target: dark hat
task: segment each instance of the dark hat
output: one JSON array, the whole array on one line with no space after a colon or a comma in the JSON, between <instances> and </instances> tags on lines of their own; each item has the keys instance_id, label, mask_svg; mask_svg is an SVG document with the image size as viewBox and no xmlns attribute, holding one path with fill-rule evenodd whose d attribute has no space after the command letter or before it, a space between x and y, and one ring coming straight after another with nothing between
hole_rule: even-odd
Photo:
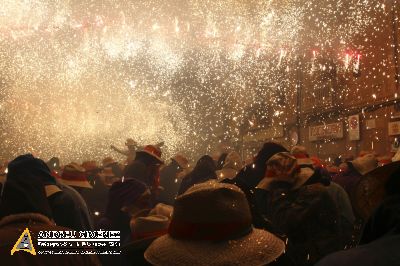
<instances>
[{"instance_id":1,"label":"dark hat","mask_svg":"<svg viewBox=\"0 0 400 266\"><path fill-rule=\"evenodd\" d=\"M17 157L12 161L8 164L8 168L7 179L12 179L16 177L26 177L24 178L36 177L40 178L45 185L51 184L55 185L56 183L55 179L52 175L50 170L46 163L40 159L36 158L31 154L26 154Z\"/></svg>"},{"instance_id":2,"label":"dark hat","mask_svg":"<svg viewBox=\"0 0 400 266\"><path fill-rule=\"evenodd\" d=\"M214 182L206 182L192 187L187 192L176 199L172 218L168 234L155 240L146 251L144 257L153 265L239 265L264 265L273 261L284 252L285 245L283 241L267 231L252 228L252 218L249 206L244 193L237 187L233 185Z\"/></svg>"}]
</instances>

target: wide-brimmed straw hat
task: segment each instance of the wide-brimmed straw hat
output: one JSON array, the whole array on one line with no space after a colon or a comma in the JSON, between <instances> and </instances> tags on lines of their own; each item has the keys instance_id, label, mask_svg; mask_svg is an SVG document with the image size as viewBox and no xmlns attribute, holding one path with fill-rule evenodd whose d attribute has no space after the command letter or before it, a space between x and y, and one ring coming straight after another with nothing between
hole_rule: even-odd
<instances>
[{"instance_id":1,"label":"wide-brimmed straw hat","mask_svg":"<svg viewBox=\"0 0 400 266\"><path fill-rule=\"evenodd\" d=\"M356 187L353 200L353 206L358 215L365 219L369 218L373 212L383 201L386 195L385 187L389 179L400 167L400 161L396 161L377 168L367 173L361 178Z\"/></svg>"},{"instance_id":2,"label":"wide-brimmed straw hat","mask_svg":"<svg viewBox=\"0 0 400 266\"><path fill-rule=\"evenodd\" d=\"M264 265L273 261L283 253L285 248L284 242L269 232L252 227L252 218L249 206L244 193L237 187L233 185L214 182L206 182L192 187L185 193L176 199L171 223L169 227L168 234L157 239L149 246L144 255L145 259L153 265L239 265Z\"/></svg>"},{"instance_id":3,"label":"wide-brimmed straw hat","mask_svg":"<svg viewBox=\"0 0 400 266\"><path fill-rule=\"evenodd\" d=\"M76 163L70 163L64 167L63 172L61 176L60 182L70 186L77 187L88 188L92 188L92 187L88 181L87 176L86 169Z\"/></svg>"},{"instance_id":4,"label":"wide-brimmed straw hat","mask_svg":"<svg viewBox=\"0 0 400 266\"><path fill-rule=\"evenodd\" d=\"M146 145L143 150L141 150L136 153L137 155L142 153L150 155L152 157L161 164L165 163L164 162L161 157L162 152L161 151L159 147L152 145Z\"/></svg>"}]
</instances>

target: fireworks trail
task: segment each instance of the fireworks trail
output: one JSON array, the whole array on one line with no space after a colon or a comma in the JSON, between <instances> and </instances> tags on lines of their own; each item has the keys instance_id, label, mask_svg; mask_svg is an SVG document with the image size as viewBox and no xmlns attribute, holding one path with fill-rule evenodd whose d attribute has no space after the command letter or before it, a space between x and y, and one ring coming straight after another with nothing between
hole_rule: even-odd
<instances>
[{"instance_id":1,"label":"fireworks trail","mask_svg":"<svg viewBox=\"0 0 400 266\"><path fill-rule=\"evenodd\" d=\"M363 36L364 29L374 21L372 14L387 12L384 3L361 1L323 1L312 0L262 1L212 0L168 1L96 1L0 0L0 110L2 122L2 150L4 156L14 156L23 152L31 151L45 158L55 155L67 160L99 159L111 153L108 145L122 143L126 137L131 137L144 144L164 140L166 156L185 149L188 154L198 154L210 149L211 140L235 136L240 133L240 124L247 120L251 124L250 109L267 116L271 109L276 116L282 115L280 94L290 95L294 93L281 84L293 70L288 63L306 52L315 57L314 48L320 53L346 51L353 38ZM309 72L318 67L316 60L310 58ZM350 58L336 58L347 62L350 66Z\"/></svg>"}]
</instances>

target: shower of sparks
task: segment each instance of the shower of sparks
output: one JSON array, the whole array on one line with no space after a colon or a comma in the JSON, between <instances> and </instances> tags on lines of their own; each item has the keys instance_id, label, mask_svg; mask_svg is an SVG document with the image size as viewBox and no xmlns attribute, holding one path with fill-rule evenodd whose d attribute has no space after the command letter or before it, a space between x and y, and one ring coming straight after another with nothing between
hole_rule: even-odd
<instances>
[{"instance_id":1,"label":"shower of sparks","mask_svg":"<svg viewBox=\"0 0 400 266\"><path fill-rule=\"evenodd\" d=\"M329 69L329 65L319 62L320 54L336 54L334 61L342 66L344 70L360 67L360 56L349 54L348 49L362 50L364 47L352 47L353 38L364 38L364 29L374 23L378 15L389 12L384 3L378 4L374 1L350 0L253 0L249 1L227 0L151 0L123 1L31 0L0 0L0 111L2 126L2 156L12 156L29 151L46 158L57 155L66 160L99 159L111 154L109 144L123 144L125 138L131 137L143 144L165 141L164 153L170 155L183 150L187 155L208 152L214 140L235 138L241 133L243 124L257 126L252 116L256 113L271 124L282 114L286 99L294 96L295 89L288 79L301 67L305 74ZM309 62L299 66L300 58Z\"/></svg>"}]
</instances>

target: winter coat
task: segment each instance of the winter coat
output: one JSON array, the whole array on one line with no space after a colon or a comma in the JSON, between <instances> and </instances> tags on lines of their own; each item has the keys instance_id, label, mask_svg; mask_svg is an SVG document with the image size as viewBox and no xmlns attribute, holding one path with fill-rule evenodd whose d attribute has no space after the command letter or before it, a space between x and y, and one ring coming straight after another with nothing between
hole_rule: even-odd
<instances>
[{"instance_id":1,"label":"winter coat","mask_svg":"<svg viewBox=\"0 0 400 266\"><path fill-rule=\"evenodd\" d=\"M325 185L319 182L318 171L308 181L299 188L293 189L291 184L284 182L277 181L270 183L267 187L257 188L255 194L257 208L260 213L273 224L277 233L288 236L289 244L287 250L288 254L300 265L312 265L326 255L343 248L343 238L339 224L340 217L335 203L329 194Z\"/></svg>"},{"instance_id":2,"label":"winter coat","mask_svg":"<svg viewBox=\"0 0 400 266\"><path fill-rule=\"evenodd\" d=\"M37 213L23 213L6 216L0 222L0 259L2 265L17 265L21 266L42 265L48 265L67 266L72 265L76 266L101 265L98 259L95 255L39 255L40 248L37 244L38 233L41 231L55 230L53 231L69 231L70 229L54 225L47 217ZM11 257L10 252L26 227L28 228L32 239L32 243L35 249L37 255L34 256L24 251L16 251Z\"/></svg>"},{"instance_id":3,"label":"winter coat","mask_svg":"<svg viewBox=\"0 0 400 266\"><path fill-rule=\"evenodd\" d=\"M233 179L238 173L242 168L242 163L240 155L237 152L233 151L226 156L222 169L217 171L216 173L219 180L228 179Z\"/></svg>"}]
</instances>

